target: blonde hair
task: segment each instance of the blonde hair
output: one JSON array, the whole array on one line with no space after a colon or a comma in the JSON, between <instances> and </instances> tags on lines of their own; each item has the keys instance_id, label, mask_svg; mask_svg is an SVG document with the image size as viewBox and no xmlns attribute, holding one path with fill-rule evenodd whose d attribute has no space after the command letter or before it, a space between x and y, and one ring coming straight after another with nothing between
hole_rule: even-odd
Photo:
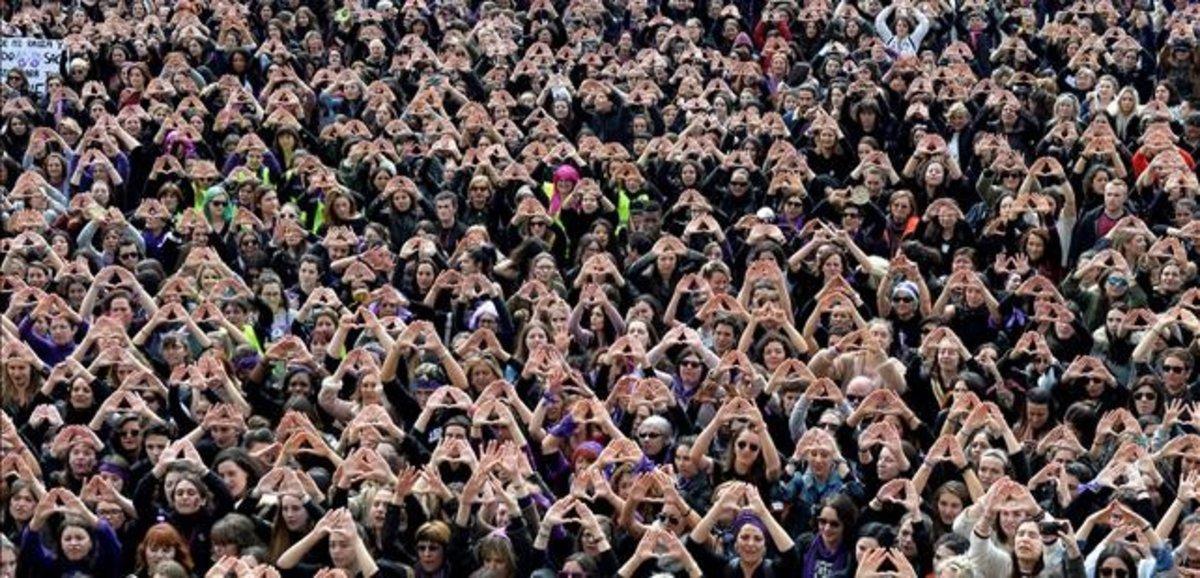
<instances>
[{"instance_id":1,"label":"blonde hair","mask_svg":"<svg viewBox=\"0 0 1200 578\"><path fill-rule=\"evenodd\" d=\"M971 558L967 555L958 555L943 561L936 570L939 574L946 569L954 569L957 578L975 578L976 574L975 566Z\"/></svg>"}]
</instances>

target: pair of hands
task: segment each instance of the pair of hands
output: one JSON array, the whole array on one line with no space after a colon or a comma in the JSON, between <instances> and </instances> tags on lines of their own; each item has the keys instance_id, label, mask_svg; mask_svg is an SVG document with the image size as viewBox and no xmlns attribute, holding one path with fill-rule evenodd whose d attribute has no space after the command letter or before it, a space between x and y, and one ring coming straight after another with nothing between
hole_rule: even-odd
<instances>
[{"instance_id":1,"label":"pair of hands","mask_svg":"<svg viewBox=\"0 0 1200 578\"><path fill-rule=\"evenodd\" d=\"M165 475L167 467L173 463L178 462L186 463L195 472L202 473L208 470L196 448L190 441L185 438L174 442L161 452L152 472L156 477L161 478Z\"/></svg>"},{"instance_id":2,"label":"pair of hands","mask_svg":"<svg viewBox=\"0 0 1200 578\"><path fill-rule=\"evenodd\" d=\"M365 481L372 481L384 485L395 484L396 478L389 465L375 450L364 447L359 447L341 462L334 474L334 480L337 487L347 488Z\"/></svg>"},{"instance_id":3,"label":"pair of hands","mask_svg":"<svg viewBox=\"0 0 1200 578\"><path fill-rule=\"evenodd\" d=\"M76 515L86 519L94 519L94 516L79 497L65 488L52 488L42 496L35 508L33 517L30 522L30 530L40 530L51 515L57 513L68 515Z\"/></svg>"},{"instance_id":4,"label":"pair of hands","mask_svg":"<svg viewBox=\"0 0 1200 578\"><path fill-rule=\"evenodd\" d=\"M160 422L161 418L150 408L142 396L127 385L122 385L107 398L97 410L97 415L105 417L114 414L132 414L147 419L152 422ZM47 414L47 417L53 421L55 416ZM61 417L58 421L61 425Z\"/></svg>"},{"instance_id":5,"label":"pair of hands","mask_svg":"<svg viewBox=\"0 0 1200 578\"><path fill-rule=\"evenodd\" d=\"M78 425L68 425L60 430L55 436L51 444L51 452L54 456L62 458L75 445L82 444L91 448L97 453L103 450L104 445L96 434L86 426Z\"/></svg>"},{"instance_id":6,"label":"pair of hands","mask_svg":"<svg viewBox=\"0 0 1200 578\"><path fill-rule=\"evenodd\" d=\"M474 352L482 352L490 354L493 358L502 360L507 358L508 353L498 339L496 335L491 329L484 327L480 327L473 332L465 341L455 348L455 352L460 358L464 358L468 355Z\"/></svg>"},{"instance_id":7,"label":"pair of hands","mask_svg":"<svg viewBox=\"0 0 1200 578\"><path fill-rule=\"evenodd\" d=\"M259 564L252 567L245 559L232 556L224 556L205 574L205 578L225 578L231 574L240 578L281 578L278 570L270 564ZM339 569L324 568L316 573L315 578L351 578Z\"/></svg>"},{"instance_id":8,"label":"pair of hands","mask_svg":"<svg viewBox=\"0 0 1200 578\"><path fill-rule=\"evenodd\" d=\"M424 347L440 356L449 352L442 341L436 329L431 322L419 320L409 324L396 339L395 345L405 351L415 349L417 338L424 338Z\"/></svg>"},{"instance_id":9,"label":"pair of hands","mask_svg":"<svg viewBox=\"0 0 1200 578\"><path fill-rule=\"evenodd\" d=\"M872 548L866 553L855 574L855 578L917 578L917 573L902 551L896 548ZM884 566L890 566L891 569L883 570Z\"/></svg>"}]
</instances>

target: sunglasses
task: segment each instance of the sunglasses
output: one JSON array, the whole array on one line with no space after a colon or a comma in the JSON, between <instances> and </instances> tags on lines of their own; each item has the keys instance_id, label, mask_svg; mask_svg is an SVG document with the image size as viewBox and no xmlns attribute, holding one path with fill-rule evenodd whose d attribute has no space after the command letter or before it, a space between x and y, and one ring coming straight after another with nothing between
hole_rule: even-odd
<instances>
[{"instance_id":1,"label":"sunglasses","mask_svg":"<svg viewBox=\"0 0 1200 578\"><path fill-rule=\"evenodd\" d=\"M642 439L657 439L664 436L661 432L653 431L647 431L643 432L639 432L638 437Z\"/></svg>"},{"instance_id":2,"label":"sunglasses","mask_svg":"<svg viewBox=\"0 0 1200 578\"><path fill-rule=\"evenodd\" d=\"M136 429L134 430L127 430L121 431L119 435L122 437L136 437L141 434L141 430Z\"/></svg>"},{"instance_id":3,"label":"sunglasses","mask_svg":"<svg viewBox=\"0 0 1200 578\"><path fill-rule=\"evenodd\" d=\"M1169 373L1177 373L1181 374L1185 373L1187 369L1186 366L1172 365L1163 365L1163 371Z\"/></svg>"},{"instance_id":4,"label":"sunglasses","mask_svg":"<svg viewBox=\"0 0 1200 578\"><path fill-rule=\"evenodd\" d=\"M437 552L442 550L442 546L439 544L428 543L424 544L417 544L417 552Z\"/></svg>"},{"instance_id":5,"label":"sunglasses","mask_svg":"<svg viewBox=\"0 0 1200 578\"><path fill-rule=\"evenodd\" d=\"M893 302L904 303L911 303L915 301L912 297L904 296L899 296L897 297L893 297L892 300Z\"/></svg>"},{"instance_id":6,"label":"sunglasses","mask_svg":"<svg viewBox=\"0 0 1200 578\"><path fill-rule=\"evenodd\" d=\"M859 403L866 397L863 395L853 395L847 394L845 396L847 400L855 404Z\"/></svg>"},{"instance_id":7,"label":"sunglasses","mask_svg":"<svg viewBox=\"0 0 1200 578\"><path fill-rule=\"evenodd\" d=\"M1133 397L1136 400L1140 400L1153 401L1157 399L1157 395L1153 392L1148 391L1144 392L1135 393Z\"/></svg>"},{"instance_id":8,"label":"sunglasses","mask_svg":"<svg viewBox=\"0 0 1200 578\"><path fill-rule=\"evenodd\" d=\"M685 360L680 362L681 367L685 367L696 368L701 366L701 363L699 361L691 360Z\"/></svg>"},{"instance_id":9,"label":"sunglasses","mask_svg":"<svg viewBox=\"0 0 1200 578\"><path fill-rule=\"evenodd\" d=\"M731 181L729 186L746 186L748 185L748 181Z\"/></svg>"},{"instance_id":10,"label":"sunglasses","mask_svg":"<svg viewBox=\"0 0 1200 578\"><path fill-rule=\"evenodd\" d=\"M1128 578L1128 570L1119 568L1115 569L1111 568L1100 568L1098 571L1098 576L1106 578Z\"/></svg>"},{"instance_id":11,"label":"sunglasses","mask_svg":"<svg viewBox=\"0 0 1200 578\"><path fill-rule=\"evenodd\" d=\"M215 200L211 202L211 205L219 207L227 206L227 202L222 200Z\"/></svg>"},{"instance_id":12,"label":"sunglasses","mask_svg":"<svg viewBox=\"0 0 1200 578\"><path fill-rule=\"evenodd\" d=\"M737 449L742 450L758 451L760 447L758 444L756 444L744 441L738 441L736 445Z\"/></svg>"},{"instance_id":13,"label":"sunglasses","mask_svg":"<svg viewBox=\"0 0 1200 578\"><path fill-rule=\"evenodd\" d=\"M134 252L135 253L122 253L118 256L122 259L135 259L139 257L138 253Z\"/></svg>"}]
</instances>

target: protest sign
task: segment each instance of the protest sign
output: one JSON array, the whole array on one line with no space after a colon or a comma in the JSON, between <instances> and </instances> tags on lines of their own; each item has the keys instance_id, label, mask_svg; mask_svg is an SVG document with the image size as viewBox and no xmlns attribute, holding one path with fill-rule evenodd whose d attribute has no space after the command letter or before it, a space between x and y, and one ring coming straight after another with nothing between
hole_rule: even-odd
<instances>
[{"instance_id":1,"label":"protest sign","mask_svg":"<svg viewBox=\"0 0 1200 578\"><path fill-rule=\"evenodd\" d=\"M63 56L62 41L22 37L0 39L0 74L5 74L14 69L22 70L27 77L31 90L39 94L44 94L48 77L59 72L61 60Z\"/></svg>"}]
</instances>

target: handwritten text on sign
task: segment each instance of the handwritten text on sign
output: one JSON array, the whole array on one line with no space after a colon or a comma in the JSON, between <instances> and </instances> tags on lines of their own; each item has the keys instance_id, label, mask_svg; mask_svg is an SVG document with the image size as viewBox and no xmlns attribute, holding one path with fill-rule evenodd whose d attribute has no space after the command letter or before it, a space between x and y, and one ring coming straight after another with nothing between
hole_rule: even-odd
<instances>
[{"instance_id":1,"label":"handwritten text on sign","mask_svg":"<svg viewBox=\"0 0 1200 578\"><path fill-rule=\"evenodd\" d=\"M60 71L60 64L63 54L62 41L32 38L2 38L0 42L0 75L14 69L22 70L27 77L33 92L44 94L48 77Z\"/></svg>"}]
</instances>

